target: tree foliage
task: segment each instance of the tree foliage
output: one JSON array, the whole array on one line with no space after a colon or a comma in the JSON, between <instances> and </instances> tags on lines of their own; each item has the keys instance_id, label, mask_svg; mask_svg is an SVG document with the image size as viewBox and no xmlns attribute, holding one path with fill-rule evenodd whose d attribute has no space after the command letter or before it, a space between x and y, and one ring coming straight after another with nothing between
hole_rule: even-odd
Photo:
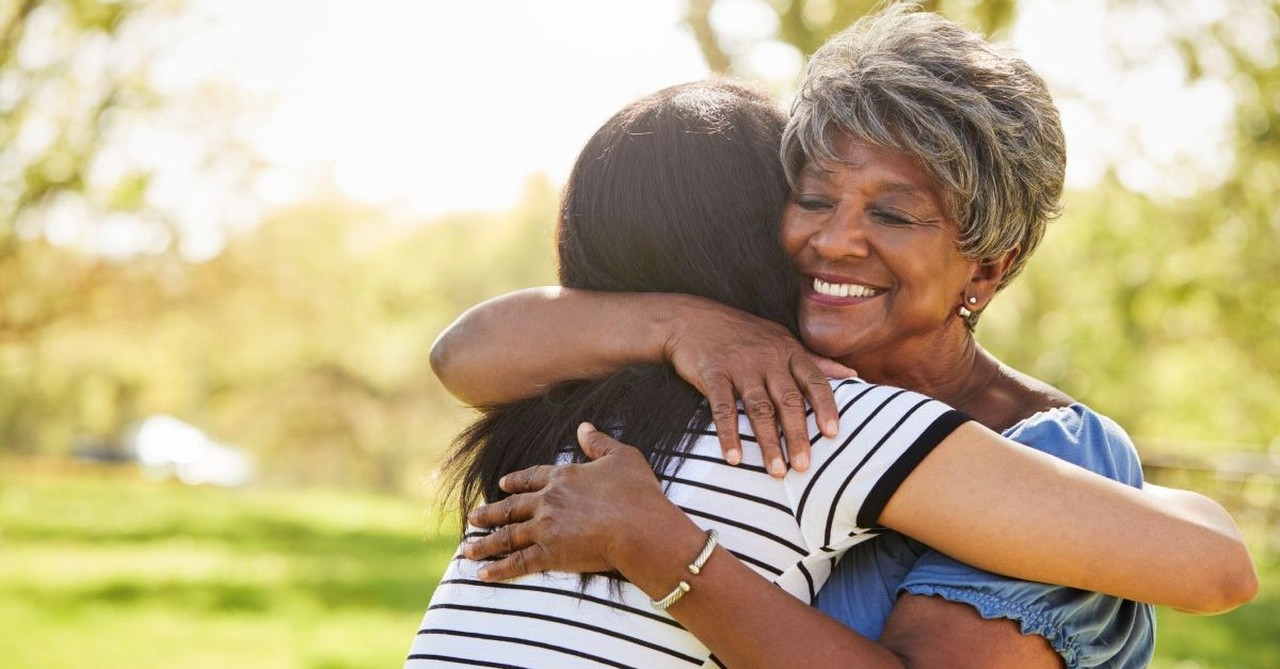
<instances>
[{"instance_id":1,"label":"tree foliage","mask_svg":"<svg viewBox=\"0 0 1280 669\"><path fill-rule=\"evenodd\" d=\"M0 169L0 452L64 452L81 440L118 439L125 424L149 411L176 406L188 413L200 402L182 382L189 360L185 339L177 333L199 329L181 316L191 268L179 254L187 222L173 206L196 195L174 186L176 174L158 174L150 153L169 148L183 125L201 123L201 132L182 135L198 148L194 158L215 165L208 152L216 150L220 159L243 156L219 131L230 122L209 89L193 101L153 87L155 64L183 35L182 4L173 0L21 0L0 5ZM222 174L232 180L247 173L244 160ZM156 196L155 181L170 183L168 202ZM189 114L193 106L208 114Z\"/></svg>"},{"instance_id":2,"label":"tree foliage","mask_svg":"<svg viewBox=\"0 0 1280 669\"><path fill-rule=\"evenodd\" d=\"M1011 359L1112 413L1153 448L1203 454L1213 448L1263 448L1280 443L1280 417L1273 409L1280 390L1280 347L1275 340L1280 300L1274 281L1280 274L1280 220L1273 206L1280 180L1280 2L1269 0L1201 22L1174 22L1169 39L1183 57L1188 83L1211 78L1225 83L1235 98L1231 167L1222 179L1178 195L1147 195L1127 190L1114 175L1092 190L1070 194L1067 211L1029 268L1026 279L1002 299L989 339ZM1116 10L1178 12L1171 3L1119 2ZM1128 62L1141 64L1141 54L1128 54Z\"/></svg>"},{"instance_id":3,"label":"tree foliage","mask_svg":"<svg viewBox=\"0 0 1280 669\"><path fill-rule=\"evenodd\" d=\"M737 0L765 6L776 18L775 41L794 47L801 55L811 54L829 38L881 4L885 0ZM751 70L742 61L748 50L757 45L753 43L736 44L718 27L714 17L716 6L728 4L723 0L688 0L685 22L690 28L708 65L713 72L749 76ZM918 3L925 10L938 12L988 35L997 35L1012 23L1017 0L990 0L983 2L960 0L925 0Z\"/></svg>"},{"instance_id":4,"label":"tree foliage","mask_svg":"<svg viewBox=\"0 0 1280 669\"><path fill-rule=\"evenodd\" d=\"M175 104L148 86L148 58L125 47L156 5L92 0L29 0L12 4L0 18L0 192L0 453L68 453L79 441L118 441L132 422L154 413L171 413L258 453L271 479L397 488L418 483L467 415L435 382L426 364L428 346L443 326L472 304L510 289L553 282L551 227L555 212L555 185L533 179L522 202L507 213L457 213L437 220L407 222L337 197L319 197L268 213L253 226L230 232L225 250L199 263L176 254L184 221L152 197L161 176L144 167L103 171L121 126ZM1263 0L1248 9L1181 24L1169 35L1186 65L1186 78L1225 82L1236 102L1231 169L1172 196L1135 192L1115 173L1087 191L1069 193L1065 217L1056 222L1025 276L995 301L978 334L1005 361L1052 382L1116 418L1140 438L1260 447L1273 443L1280 430L1274 399L1280 394L1280 295L1273 283L1280 274L1279 219L1273 204L1280 179L1280 0ZM805 53L871 6L868 2L735 0L764 7L778 18L774 38ZM730 0L692 0L688 19L715 70L738 71L750 47L716 32L715 7ZM97 227L140 223L164 230L144 251L114 257L81 242ZM1011 26L1017 3L942 1L927 4L997 37ZM1177 7L1156 0L1130 0L1116 8L1177 14ZM79 63L115 52L109 72ZM1123 62L1139 64L1143 54L1128 53Z\"/></svg>"},{"instance_id":5,"label":"tree foliage","mask_svg":"<svg viewBox=\"0 0 1280 669\"><path fill-rule=\"evenodd\" d=\"M99 148L103 127L117 108L146 104L146 94L131 71L108 77L96 77L89 71L102 65L92 62L107 55L135 6L128 2L22 0L11 4L0 20L0 88L9 93L0 97L0 144L6 147L0 168L0 280L8 286L22 286L25 290L0 292L0 342L31 336L35 331L81 308L81 300L100 285L107 262L50 248L47 235L57 238L69 221L49 221L45 218L52 208L95 200L85 185ZM131 207L130 188L136 191L143 178L129 174L118 183L119 199Z\"/></svg>"}]
</instances>

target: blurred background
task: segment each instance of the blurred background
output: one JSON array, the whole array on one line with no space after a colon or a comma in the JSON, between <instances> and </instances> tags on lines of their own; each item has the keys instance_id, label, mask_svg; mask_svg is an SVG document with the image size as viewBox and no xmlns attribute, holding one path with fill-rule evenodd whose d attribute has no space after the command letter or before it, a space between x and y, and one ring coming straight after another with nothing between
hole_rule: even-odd
<instances>
[{"instance_id":1,"label":"blurred background","mask_svg":"<svg viewBox=\"0 0 1280 669\"><path fill-rule=\"evenodd\" d=\"M554 282L551 236L559 187L584 139L624 103L661 87L722 72L751 79L787 104L805 55L874 5L862 0L578 0L460 2L370 0L0 0L0 659L4 667L227 667L398 667L455 540L454 518L433 499L432 468L468 415L435 381L426 362L430 342L461 310L503 291ZM1048 81L1062 110L1070 154L1067 207L1024 276L994 302L978 334L997 355L1114 417L1134 435L1153 480L1200 489L1228 505L1247 532L1264 578L1260 600L1228 615L1201 619L1163 610L1156 668L1280 667L1280 206L1280 0L939 0L923 4L1017 49Z\"/></svg>"}]
</instances>

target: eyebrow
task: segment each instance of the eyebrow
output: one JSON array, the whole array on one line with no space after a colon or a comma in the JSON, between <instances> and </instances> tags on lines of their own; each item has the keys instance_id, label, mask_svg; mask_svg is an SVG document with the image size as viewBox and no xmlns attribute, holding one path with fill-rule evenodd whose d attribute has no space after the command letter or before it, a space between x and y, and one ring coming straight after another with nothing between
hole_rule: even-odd
<instances>
[{"instance_id":1,"label":"eyebrow","mask_svg":"<svg viewBox=\"0 0 1280 669\"><path fill-rule=\"evenodd\" d=\"M881 190L886 193L901 194L910 196L925 200L929 200L928 193L916 186L905 183L893 181L881 184Z\"/></svg>"},{"instance_id":2,"label":"eyebrow","mask_svg":"<svg viewBox=\"0 0 1280 669\"><path fill-rule=\"evenodd\" d=\"M906 195L928 201L930 193L912 184L896 181L888 181L880 185L881 192ZM800 169L799 178L812 177L822 179L826 178L833 172L811 162Z\"/></svg>"}]
</instances>

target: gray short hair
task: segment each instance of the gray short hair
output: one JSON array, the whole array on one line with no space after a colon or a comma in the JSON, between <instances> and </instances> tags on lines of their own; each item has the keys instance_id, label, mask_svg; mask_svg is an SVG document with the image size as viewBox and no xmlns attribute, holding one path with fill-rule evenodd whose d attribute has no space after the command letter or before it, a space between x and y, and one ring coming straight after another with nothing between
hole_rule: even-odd
<instances>
[{"instance_id":1,"label":"gray short hair","mask_svg":"<svg viewBox=\"0 0 1280 669\"><path fill-rule=\"evenodd\" d=\"M859 140L906 153L931 172L945 191L946 205L961 229L958 247L968 258L994 260L1021 244L1021 252L1001 280L1000 289L1018 275L1043 236L1047 222L1059 213L1065 170L1065 143L1057 110L1043 80L1020 58L1001 53L979 35L915 6L898 4L862 19L824 44L810 59L783 138L782 156L788 179L794 187L804 165L839 162L832 143L838 130Z\"/></svg>"}]
</instances>

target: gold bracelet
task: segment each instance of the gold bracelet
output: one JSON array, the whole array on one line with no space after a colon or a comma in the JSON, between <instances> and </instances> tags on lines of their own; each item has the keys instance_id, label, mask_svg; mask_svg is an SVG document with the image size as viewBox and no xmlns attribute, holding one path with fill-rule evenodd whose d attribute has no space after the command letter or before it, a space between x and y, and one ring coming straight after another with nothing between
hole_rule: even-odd
<instances>
[{"instance_id":1,"label":"gold bracelet","mask_svg":"<svg viewBox=\"0 0 1280 669\"><path fill-rule=\"evenodd\" d=\"M687 566L689 572L694 575L700 574L718 542L718 532L713 529L707 531L707 540L703 548L694 561ZM690 584L682 579L673 590L662 599L651 601L651 605L657 610L661 611L665 610L679 600L683 595L691 590Z\"/></svg>"}]
</instances>

